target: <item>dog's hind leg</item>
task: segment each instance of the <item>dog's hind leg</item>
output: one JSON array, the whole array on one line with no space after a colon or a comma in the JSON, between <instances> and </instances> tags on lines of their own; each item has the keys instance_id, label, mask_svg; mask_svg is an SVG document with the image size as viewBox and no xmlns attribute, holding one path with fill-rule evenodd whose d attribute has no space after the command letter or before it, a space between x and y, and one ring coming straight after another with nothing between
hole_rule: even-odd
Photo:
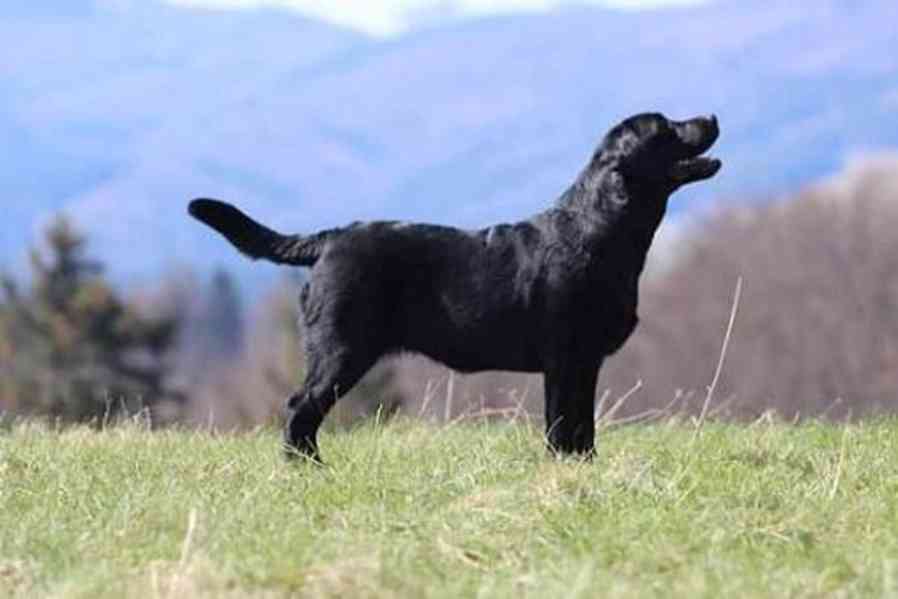
<instances>
[{"instance_id":1,"label":"dog's hind leg","mask_svg":"<svg viewBox=\"0 0 898 599\"><path fill-rule=\"evenodd\" d=\"M287 408L288 417L284 433L284 446L288 458L305 456L320 462L317 442L317 432L328 413L338 400L349 392L387 350L390 346L390 325L384 317L384 291L373 282L359 277L367 271L351 263L327 263L325 258L318 271L313 273L300 294L300 309L306 357L306 375L303 388L290 397Z\"/></svg>"},{"instance_id":2,"label":"dog's hind leg","mask_svg":"<svg viewBox=\"0 0 898 599\"><path fill-rule=\"evenodd\" d=\"M377 360L377 356L341 351L325 357L310 351L308 357L308 368L305 382L301 390L291 396L288 402L288 417L284 433L285 454L288 459L304 456L314 461L320 461L317 443L317 432L327 414L337 401L352 389Z\"/></svg>"}]
</instances>

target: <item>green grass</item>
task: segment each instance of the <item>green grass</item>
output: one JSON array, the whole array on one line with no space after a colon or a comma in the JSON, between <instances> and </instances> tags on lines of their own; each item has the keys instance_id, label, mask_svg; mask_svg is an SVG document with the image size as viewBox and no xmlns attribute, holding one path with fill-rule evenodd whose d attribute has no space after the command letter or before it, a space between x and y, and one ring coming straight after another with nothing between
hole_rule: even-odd
<instances>
[{"instance_id":1,"label":"green grass","mask_svg":"<svg viewBox=\"0 0 898 599\"><path fill-rule=\"evenodd\" d=\"M219 436L183 431L148 432L133 424L96 433L84 428L55 433L36 425L18 424L0 433L0 597L515 597L745 597L898 596L898 419L844 426L759 422L751 426L709 424L693 443L693 426L675 422L615 429L602 433L598 458L591 463L552 460L545 454L538 431L525 425L470 424L438 428L403 420L386 425L370 424L348 433L327 433L320 441L327 468L283 463L274 431Z\"/></svg>"}]
</instances>

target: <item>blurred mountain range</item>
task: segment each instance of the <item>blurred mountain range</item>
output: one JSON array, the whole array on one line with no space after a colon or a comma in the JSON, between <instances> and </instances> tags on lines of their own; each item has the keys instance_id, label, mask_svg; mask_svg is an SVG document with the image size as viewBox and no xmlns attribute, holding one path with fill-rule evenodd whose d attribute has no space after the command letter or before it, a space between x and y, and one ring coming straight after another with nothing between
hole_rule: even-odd
<instances>
[{"instance_id":1,"label":"blurred mountain range","mask_svg":"<svg viewBox=\"0 0 898 599\"><path fill-rule=\"evenodd\" d=\"M396 38L377 39L278 10L213 11L172 7L147 0L7 0L0 8L0 97L0 204L3 208L0 268L19 269L27 246L51 214L63 209L91 234L94 251L121 280L137 279L177 263L234 266L240 261L231 248L185 216L186 201L198 195L230 199L261 219L287 231L306 231L359 219L396 218L472 226L523 217L548 205L577 173L606 129L621 117L646 110L660 110L677 119L711 111L719 115L723 134L714 154L724 159L724 169L713 182L680 192L673 205L682 215L717 202L764 200L835 172L847 159L898 145L898 6L894 0L721 1L697 7L633 12L574 7L544 15L504 16L415 31Z\"/></svg>"}]
</instances>

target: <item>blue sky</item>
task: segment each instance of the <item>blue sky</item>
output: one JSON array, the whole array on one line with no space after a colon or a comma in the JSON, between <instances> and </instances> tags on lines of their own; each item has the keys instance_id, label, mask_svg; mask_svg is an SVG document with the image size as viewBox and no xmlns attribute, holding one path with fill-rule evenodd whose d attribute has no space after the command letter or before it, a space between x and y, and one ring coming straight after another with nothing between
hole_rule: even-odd
<instances>
[{"instance_id":1,"label":"blue sky","mask_svg":"<svg viewBox=\"0 0 898 599\"><path fill-rule=\"evenodd\" d=\"M293 9L303 14L376 35L385 36L399 33L417 24L505 13L543 11L565 6L589 4L624 9L643 9L677 5L700 4L708 0L452 0L394 0L375 2L368 0L341 0L337 1L321 0L165 0L172 4L214 8L228 8L235 9L265 6L275 6Z\"/></svg>"}]
</instances>

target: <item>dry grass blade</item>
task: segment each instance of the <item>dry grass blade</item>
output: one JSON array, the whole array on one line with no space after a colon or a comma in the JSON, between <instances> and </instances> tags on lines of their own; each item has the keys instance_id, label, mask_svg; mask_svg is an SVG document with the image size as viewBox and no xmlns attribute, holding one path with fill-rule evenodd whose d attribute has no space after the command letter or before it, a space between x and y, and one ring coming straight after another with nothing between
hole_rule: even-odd
<instances>
[{"instance_id":1,"label":"dry grass blade","mask_svg":"<svg viewBox=\"0 0 898 599\"><path fill-rule=\"evenodd\" d=\"M637 392L643 386L643 382L640 378L635 385L614 402L605 414L600 415L596 420L597 425L601 428L606 428L612 424L613 424L613 417L618 410L623 406L625 402Z\"/></svg>"},{"instance_id":2,"label":"dry grass blade","mask_svg":"<svg viewBox=\"0 0 898 599\"><path fill-rule=\"evenodd\" d=\"M832 486L828 496L831 501L836 495L838 491L842 476L846 454L847 436L848 438L849 429L846 425L842 435L840 451Z\"/></svg>"},{"instance_id":3,"label":"dry grass blade","mask_svg":"<svg viewBox=\"0 0 898 599\"><path fill-rule=\"evenodd\" d=\"M637 423L646 423L666 418L670 418L673 413L673 408L682 398L684 394L678 393L667 405L661 408L654 408L629 416L612 420L605 420L603 426L605 428Z\"/></svg>"},{"instance_id":4,"label":"dry grass blade","mask_svg":"<svg viewBox=\"0 0 898 599\"><path fill-rule=\"evenodd\" d=\"M188 526L182 546L181 556L179 562L180 567L183 568L187 562L192 544L197 522L197 513L196 509L191 509L188 519Z\"/></svg>"},{"instance_id":5,"label":"dry grass blade","mask_svg":"<svg viewBox=\"0 0 898 599\"><path fill-rule=\"evenodd\" d=\"M732 333L741 298L742 284L743 280L741 276L737 279L729 320L714 375L710 384L698 419L693 437L693 442L700 433L702 428L712 399L720 378Z\"/></svg>"}]
</instances>

